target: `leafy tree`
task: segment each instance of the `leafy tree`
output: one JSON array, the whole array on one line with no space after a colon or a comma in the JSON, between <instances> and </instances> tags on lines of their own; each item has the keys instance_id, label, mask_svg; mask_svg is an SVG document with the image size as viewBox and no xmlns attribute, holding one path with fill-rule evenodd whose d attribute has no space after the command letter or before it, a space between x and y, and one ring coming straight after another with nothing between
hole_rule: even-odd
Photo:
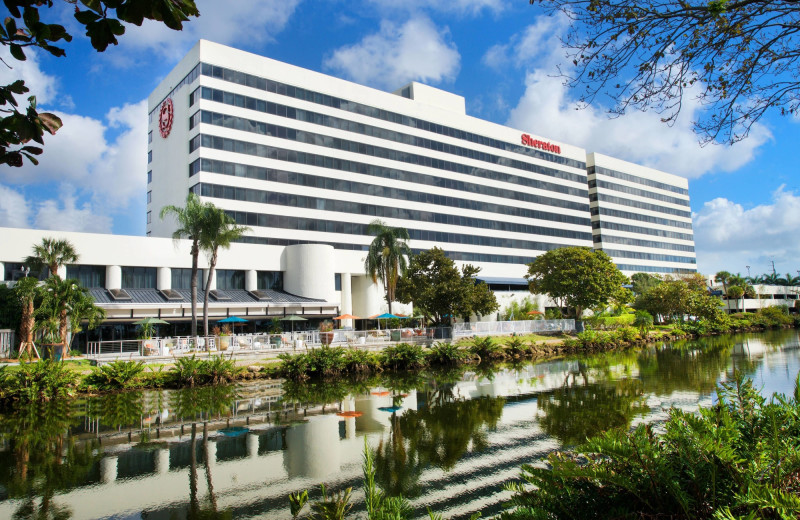
<instances>
[{"instance_id":1,"label":"leafy tree","mask_svg":"<svg viewBox=\"0 0 800 520\"><path fill-rule=\"evenodd\" d=\"M744 288L738 285L736 285L729 288L727 292L727 297L735 300L736 304L736 310L739 311L739 299L744 296Z\"/></svg>"},{"instance_id":2,"label":"leafy tree","mask_svg":"<svg viewBox=\"0 0 800 520\"><path fill-rule=\"evenodd\" d=\"M723 286L723 293L727 294L728 285L729 281L733 276L730 272L724 271L720 271L715 275L715 279L716 283L721 283Z\"/></svg>"},{"instance_id":3,"label":"leafy tree","mask_svg":"<svg viewBox=\"0 0 800 520\"><path fill-rule=\"evenodd\" d=\"M237 225L233 218L209 202L204 212L202 230L199 241L199 247L209 255L209 270L204 295L203 319L204 327L204 334L208 337L208 307L211 284L215 271L219 249L228 249L233 241L237 240L250 228Z\"/></svg>"},{"instance_id":4,"label":"leafy tree","mask_svg":"<svg viewBox=\"0 0 800 520\"><path fill-rule=\"evenodd\" d=\"M26 258L25 263L34 270L40 270L45 267L49 269L50 275L54 277L58 276L58 269L66 264L77 262L79 257L73 245L67 239L57 239L44 237L41 243L33 246L33 255Z\"/></svg>"},{"instance_id":5,"label":"leafy tree","mask_svg":"<svg viewBox=\"0 0 800 520\"><path fill-rule=\"evenodd\" d=\"M110 45L118 43L117 37L125 33L124 22L140 26L144 19L159 21L174 30L181 30L183 22L199 14L193 0L79 0L66 0L75 5L74 19L84 27L93 47L101 53ZM23 157L27 157L34 165L39 163L34 156L42 154L41 147L27 144L32 140L42 146L44 133L55 134L63 122L53 113L38 113L35 95L28 96L28 108L21 109L16 97L30 92L22 79L9 84L0 86L0 109L5 115L0 120L0 164L19 167L23 166ZM18 61L26 61L24 48L35 47L57 57L66 56L65 50L57 45L60 41L70 42L73 38L62 25L45 23L40 18L40 8L53 8L53 0L4 0L9 15L0 26L0 44L8 46L11 54Z\"/></svg>"},{"instance_id":6,"label":"leafy tree","mask_svg":"<svg viewBox=\"0 0 800 520\"><path fill-rule=\"evenodd\" d=\"M367 231L375 237L370 245L365 261L365 271L372 279L374 284L379 278L386 292L385 296L390 314L392 313L392 303L396 298L395 292L399 278L404 274L407 268L407 258L411 256L411 250L407 243L409 239L408 231L404 228L394 228L386 225L383 221L376 219L369 224Z\"/></svg>"},{"instance_id":7,"label":"leafy tree","mask_svg":"<svg viewBox=\"0 0 800 520\"><path fill-rule=\"evenodd\" d=\"M539 319L544 315L538 314L532 311L539 311L538 304L531 299L531 297L524 297L521 301L513 300L509 304L502 312L503 321L520 320L528 320Z\"/></svg>"},{"instance_id":8,"label":"leafy tree","mask_svg":"<svg viewBox=\"0 0 800 520\"><path fill-rule=\"evenodd\" d=\"M528 279L531 292L537 294L547 294L558 303L559 307L568 307L574 309L575 318L580 318L586 308L604 306L617 299L626 299L627 289L621 287L629 281L619 270L606 253L582 247L565 247L545 252L528 265L528 274L524 277Z\"/></svg>"},{"instance_id":9,"label":"leafy tree","mask_svg":"<svg viewBox=\"0 0 800 520\"><path fill-rule=\"evenodd\" d=\"M77 280L70 279L62 280L57 276L48 278L44 285L44 297L41 305L36 311L36 315L42 318L38 328L46 335L49 336L48 341L57 342L64 346L64 357L68 355L67 335L70 330L75 334L81 330L81 323L87 320L87 327L91 329L102 323L105 317L104 310L96 307L88 289L81 287Z\"/></svg>"},{"instance_id":10,"label":"leafy tree","mask_svg":"<svg viewBox=\"0 0 800 520\"><path fill-rule=\"evenodd\" d=\"M192 306L191 335L197 336L197 310L196 306L197 294L198 259L200 251L200 239L204 229L204 215L211 203L203 203L197 195L193 193L188 194L185 207L169 205L162 208L160 214L162 220L169 215L174 216L177 222L178 228L174 230L172 236L175 241L185 238L191 241L190 253L192 257L191 278L191 296Z\"/></svg>"},{"instance_id":11,"label":"leafy tree","mask_svg":"<svg viewBox=\"0 0 800 520\"><path fill-rule=\"evenodd\" d=\"M646 334L654 322L653 317L650 313L645 310L636 310L635 315L633 326L638 328L641 332Z\"/></svg>"},{"instance_id":12,"label":"leafy tree","mask_svg":"<svg viewBox=\"0 0 800 520\"><path fill-rule=\"evenodd\" d=\"M466 264L459 270L452 259L448 258L441 248L435 247L411 257L406 273L397 283L397 300L406 303L411 303L427 318L438 324L451 322L452 316L460 316L466 319L473 314L485 315L494 311L499 307L496 299L486 284L476 282L475 277L481 268Z\"/></svg>"},{"instance_id":13,"label":"leafy tree","mask_svg":"<svg viewBox=\"0 0 800 520\"><path fill-rule=\"evenodd\" d=\"M641 272L631 275L632 291L636 296L643 294L652 287L661 282L661 278L657 275Z\"/></svg>"},{"instance_id":14,"label":"leafy tree","mask_svg":"<svg viewBox=\"0 0 800 520\"><path fill-rule=\"evenodd\" d=\"M720 308L721 303L719 299L708 294L708 290L704 284L696 283L697 278L691 276L684 279L680 277L665 277L662 283L652 288L635 300L634 307L638 310L644 310L655 316L661 316L662 320L683 321L686 316L692 316L717 322L721 317L722 312Z\"/></svg>"},{"instance_id":15,"label":"leafy tree","mask_svg":"<svg viewBox=\"0 0 800 520\"><path fill-rule=\"evenodd\" d=\"M663 115L661 120L672 125L677 119L686 95L697 100L706 109L694 123L695 130L705 142L714 140L733 143L746 137L752 125L772 108L785 115L797 113L800 102L800 78L797 74L797 60L800 55L800 38L797 2L759 0L737 1L728 0L669 2L658 0L537 0L551 13L561 12L571 20L570 29L561 41L576 70L566 80L567 85L581 89L580 100L587 105L599 96L609 96L617 102L610 113L619 115L631 108L642 110L651 109Z\"/></svg>"}]
</instances>

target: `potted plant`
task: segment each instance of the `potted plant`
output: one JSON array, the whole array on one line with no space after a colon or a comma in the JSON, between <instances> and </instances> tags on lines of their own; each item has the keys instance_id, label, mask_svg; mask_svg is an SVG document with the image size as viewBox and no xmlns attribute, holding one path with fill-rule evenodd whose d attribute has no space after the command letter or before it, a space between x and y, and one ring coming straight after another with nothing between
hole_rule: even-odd
<instances>
[{"instance_id":1,"label":"potted plant","mask_svg":"<svg viewBox=\"0 0 800 520\"><path fill-rule=\"evenodd\" d=\"M214 336L216 336L220 339L218 341L219 351L226 351L230 344L230 340L231 330L229 325L226 324L221 328L218 326L213 327L212 331Z\"/></svg>"},{"instance_id":2,"label":"potted plant","mask_svg":"<svg viewBox=\"0 0 800 520\"><path fill-rule=\"evenodd\" d=\"M334 335L333 330L333 323L329 321L325 321L320 324L319 330L320 332L320 340L321 344L326 345L330 345L333 340Z\"/></svg>"}]
</instances>

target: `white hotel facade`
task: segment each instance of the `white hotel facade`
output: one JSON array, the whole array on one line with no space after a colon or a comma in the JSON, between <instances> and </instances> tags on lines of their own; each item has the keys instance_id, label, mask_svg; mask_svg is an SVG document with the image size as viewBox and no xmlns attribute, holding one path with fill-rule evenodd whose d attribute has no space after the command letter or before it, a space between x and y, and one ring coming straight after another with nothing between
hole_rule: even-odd
<instances>
[{"instance_id":1,"label":"white hotel facade","mask_svg":"<svg viewBox=\"0 0 800 520\"><path fill-rule=\"evenodd\" d=\"M246 303L256 315L272 315L268 300L258 300L252 291L280 289L283 294L312 300L323 316L337 312L369 315L382 311L382 291L363 273L364 255L371 238L365 230L374 218L409 231L413 251L439 246L454 260L480 266L482 279L493 286L524 292L526 264L547 250L565 246L594 247L604 249L624 272L685 273L696 270L687 180L532 134L536 129L513 129L466 115L463 97L415 82L388 93L206 41L199 41L149 97L147 238L0 230L10 241L0 254L5 277L14 276L13 267L29 253L38 236L68 236L80 242L81 264L106 273L97 294L131 284L145 285L126 289L184 290L189 259L184 247L172 247L173 220L158 218L162 206L183 205L190 190L225 210L250 229L243 242L220 254L218 291L246 291L254 301ZM311 313L311 302L296 302L293 312ZM168 301L150 306L187 308L188 302ZM128 319L142 314L117 301ZM133 266L151 269L144 278L131 275ZM240 312L221 300L214 304L227 313ZM117 242L136 246L107 248Z\"/></svg>"}]
</instances>

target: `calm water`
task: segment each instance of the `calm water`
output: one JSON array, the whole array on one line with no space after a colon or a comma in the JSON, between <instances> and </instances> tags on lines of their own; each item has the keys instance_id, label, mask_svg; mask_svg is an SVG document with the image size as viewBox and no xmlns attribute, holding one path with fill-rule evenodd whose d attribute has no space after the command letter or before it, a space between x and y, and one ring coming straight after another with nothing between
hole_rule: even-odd
<instances>
[{"instance_id":1,"label":"calm water","mask_svg":"<svg viewBox=\"0 0 800 520\"><path fill-rule=\"evenodd\" d=\"M501 484L517 476L521 465L606 428L632 426L644 421L664 421L670 406L691 410L712 404L715 385L741 369L768 392L791 393L800 365L800 339L796 331L709 339L635 351L570 359L498 369L374 379L333 385L275 385L259 384L188 391L124 393L0 417L0 518L119 519L249 518L290 518L286 495L308 487L317 496L320 482L336 490L352 486L357 506L361 506L361 460L365 438L375 452L379 482L386 490L407 496L422 519L426 506L455 519L479 510L486 516L497 513L507 496Z\"/></svg>"}]
</instances>

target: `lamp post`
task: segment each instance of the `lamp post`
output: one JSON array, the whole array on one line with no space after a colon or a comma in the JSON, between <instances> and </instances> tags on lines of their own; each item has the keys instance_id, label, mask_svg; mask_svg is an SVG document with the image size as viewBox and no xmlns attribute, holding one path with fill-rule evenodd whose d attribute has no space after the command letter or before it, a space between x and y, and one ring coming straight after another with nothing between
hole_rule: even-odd
<instances>
[{"instance_id":1,"label":"lamp post","mask_svg":"<svg viewBox=\"0 0 800 520\"><path fill-rule=\"evenodd\" d=\"M750 276L750 266L748 265L746 266L748 273L748 279Z\"/></svg>"}]
</instances>

